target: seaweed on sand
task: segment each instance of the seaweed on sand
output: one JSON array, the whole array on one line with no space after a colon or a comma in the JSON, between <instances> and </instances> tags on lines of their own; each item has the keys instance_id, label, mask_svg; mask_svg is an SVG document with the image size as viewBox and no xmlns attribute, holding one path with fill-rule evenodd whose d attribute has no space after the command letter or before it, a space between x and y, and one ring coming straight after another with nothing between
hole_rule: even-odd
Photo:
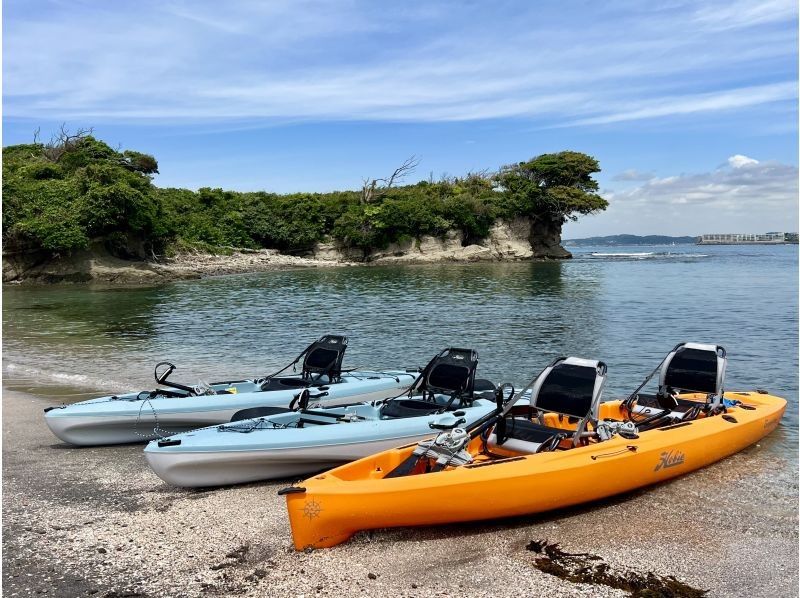
<instances>
[{"instance_id":1,"label":"seaweed on sand","mask_svg":"<svg viewBox=\"0 0 800 598\"><path fill-rule=\"evenodd\" d=\"M587 553L568 553L561 550L558 543L552 543L546 540L539 541L535 540L526 545L527 549L541 556L535 559L535 566L541 571L574 583L582 583L607 586L629 592L633 598L700 598L706 595L708 591L691 587L672 576L662 576L649 572L643 574L633 571L615 572L601 557Z\"/></svg>"}]
</instances>

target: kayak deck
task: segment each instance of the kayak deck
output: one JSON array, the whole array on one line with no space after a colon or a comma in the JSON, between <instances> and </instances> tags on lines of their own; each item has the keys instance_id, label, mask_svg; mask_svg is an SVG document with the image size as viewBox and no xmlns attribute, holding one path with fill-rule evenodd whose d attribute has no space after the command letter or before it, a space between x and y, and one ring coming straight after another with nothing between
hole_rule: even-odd
<instances>
[{"instance_id":1,"label":"kayak deck","mask_svg":"<svg viewBox=\"0 0 800 598\"><path fill-rule=\"evenodd\" d=\"M249 380L214 384L211 388L218 393L196 396L169 390L144 391L99 398L46 409L45 420L52 433L65 442L76 445L94 445L141 442L210 425L226 423L239 411L259 407L288 407L302 390L291 377L274 379L272 385L263 390L261 385ZM334 405L359 401L381 400L404 391L415 381L418 374L399 370L389 370L380 372L370 371L347 372L336 382L321 380L310 389L317 393L314 404Z\"/></svg>"},{"instance_id":2,"label":"kayak deck","mask_svg":"<svg viewBox=\"0 0 800 598\"><path fill-rule=\"evenodd\" d=\"M303 412L287 412L264 418L252 419L225 425L203 428L148 444L144 451L149 465L160 478L169 484L186 487L207 487L310 474L407 443L420 441L435 435L429 425L443 416L438 409L446 405L448 397L440 396L436 402L429 403L431 413L414 417L391 418L384 416L383 405L363 403L342 407L323 407ZM492 401L477 399L474 405L458 410L466 421L471 422L490 412L495 405Z\"/></svg>"},{"instance_id":3,"label":"kayak deck","mask_svg":"<svg viewBox=\"0 0 800 598\"><path fill-rule=\"evenodd\" d=\"M725 392L725 398L742 402L721 414L641 431L636 438L624 438L618 435L608 440L591 442L583 446L534 454L526 454L492 448L492 455L486 454L481 437L473 439L467 450L475 457L472 463L435 472L416 471L401 477L384 477L411 456L415 445L398 448L365 458L304 481L284 491L296 549L331 547L344 541L357 531L380 528L440 524L532 514L597 500L669 479L703 467L733 454L754 443L776 428L787 406L784 399L759 392ZM600 418L624 420L626 415L621 401L610 401L600 405ZM571 425L565 421L548 423L569 429Z\"/></svg>"}]
</instances>

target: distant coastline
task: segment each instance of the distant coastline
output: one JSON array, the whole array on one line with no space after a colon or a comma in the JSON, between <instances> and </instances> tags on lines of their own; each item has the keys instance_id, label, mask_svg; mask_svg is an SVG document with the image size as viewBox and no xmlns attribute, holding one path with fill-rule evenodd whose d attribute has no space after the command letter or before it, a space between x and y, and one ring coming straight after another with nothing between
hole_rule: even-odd
<instances>
[{"instance_id":1,"label":"distant coastline","mask_svg":"<svg viewBox=\"0 0 800 598\"><path fill-rule=\"evenodd\" d=\"M596 245L611 246L648 245L696 244L698 238L694 236L682 236L648 235L643 236L628 234L618 234L620 235L601 236L576 239L565 239L562 241L564 245L577 246L598 246Z\"/></svg>"},{"instance_id":2,"label":"distant coastline","mask_svg":"<svg viewBox=\"0 0 800 598\"><path fill-rule=\"evenodd\" d=\"M798 244L798 233L766 233L764 234L736 234L691 236L641 235L624 234L573 239L563 239L562 244L566 246L578 247L595 246L626 246L649 245L680 245L687 244L710 245L742 245L765 244L769 245L786 244Z\"/></svg>"}]
</instances>

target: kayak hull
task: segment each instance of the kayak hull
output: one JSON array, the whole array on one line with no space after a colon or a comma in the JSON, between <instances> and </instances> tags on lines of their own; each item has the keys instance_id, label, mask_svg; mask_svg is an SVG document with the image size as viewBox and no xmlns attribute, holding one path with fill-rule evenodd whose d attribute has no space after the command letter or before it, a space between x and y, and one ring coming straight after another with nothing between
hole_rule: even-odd
<instances>
[{"instance_id":1,"label":"kayak hull","mask_svg":"<svg viewBox=\"0 0 800 598\"><path fill-rule=\"evenodd\" d=\"M534 514L597 500L676 477L723 459L758 441L777 427L786 407L786 401L778 397L757 393L726 393L726 398L740 400L749 408L731 407L725 416L715 416L642 432L637 439L625 439L617 436L607 441L567 450L483 461L434 473L388 478L383 477L412 453L413 445L373 455L306 480L286 490L287 508L296 550L330 547L345 541L358 530L441 524ZM622 418L619 400L601 405L601 418ZM469 447L477 455L480 438Z\"/></svg>"},{"instance_id":2,"label":"kayak hull","mask_svg":"<svg viewBox=\"0 0 800 598\"><path fill-rule=\"evenodd\" d=\"M329 469L367 455L393 448L399 443L395 440L357 442L336 446L325 445L285 450L264 450L197 452L162 452L146 451L145 456L150 467L156 475L168 484L181 487L211 487L301 476ZM402 440L413 441L422 440L432 435L429 430L427 434Z\"/></svg>"},{"instance_id":3,"label":"kayak hull","mask_svg":"<svg viewBox=\"0 0 800 598\"><path fill-rule=\"evenodd\" d=\"M421 441L435 434L428 424L439 418L440 414L394 419L382 419L379 405L363 404L344 408L333 407L314 410L333 414L332 418L308 416L293 412L264 418L260 425L280 427L262 427L243 432L231 431L230 428L246 428L261 420L246 420L231 426L213 426L170 437L166 442L151 441L145 449L145 456L152 470L168 484L185 487L207 487L300 476L320 471L404 444ZM495 409L494 401L478 400L473 406L462 410L467 423L474 421ZM329 423L325 425L309 425L294 427L301 417ZM343 416L349 413L359 416L359 421L335 421L335 415Z\"/></svg>"},{"instance_id":4,"label":"kayak hull","mask_svg":"<svg viewBox=\"0 0 800 598\"><path fill-rule=\"evenodd\" d=\"M282 390L251 392L238 392L206 396L137 398L141 393L109 396L49 409L45 413L45 420L52 433L64 442L80 446L88 446L142 442L207 426L229 422L234 414L241 410L258 407L288 407L300 391L299 387ZM327 396L312 400L312 404L325 405L339 405L362 401L379 400L394 396L406 389L415 381L417 375L403 371L382 372L353 372L342 376L342 381L326 387ZM221 386L225 389L235 389L237 385L249 390L254 386L250 380Z\"/></svg>"}]
</instances>

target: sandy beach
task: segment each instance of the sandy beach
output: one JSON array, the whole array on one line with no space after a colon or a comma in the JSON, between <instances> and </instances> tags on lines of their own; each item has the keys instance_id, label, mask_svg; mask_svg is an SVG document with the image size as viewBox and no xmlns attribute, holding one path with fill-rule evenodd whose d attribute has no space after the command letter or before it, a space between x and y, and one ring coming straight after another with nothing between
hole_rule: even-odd
<instances>
[{"instance_id":1,"label":"sandy beach","mask_svg":"<svg viewBox=\"0 0 800 598\"><path fill-rule=\"evenodd\" d=\"M187 597L225 595L258 596L264 595L533 596L627 596L631 593L601 585L574 583L540 571L534 564L538 555L525 548L532 540L558 542L564 551L599 555L613 571L671 576L712 596L797 596L798 581L797 476L795 463L777 457L768 447L775 437L709 468L662 485L597 504L538 517L420 529L384 530L362 533L340 547L308 553L294 552L282 497L276 496L284 481L201 491L170 488L148 470L139 445L75 449L61 443L47 431L40 410L55 400L7 390L3 393L3 587L5 596Z\"/></svg>"}]
</instances>

